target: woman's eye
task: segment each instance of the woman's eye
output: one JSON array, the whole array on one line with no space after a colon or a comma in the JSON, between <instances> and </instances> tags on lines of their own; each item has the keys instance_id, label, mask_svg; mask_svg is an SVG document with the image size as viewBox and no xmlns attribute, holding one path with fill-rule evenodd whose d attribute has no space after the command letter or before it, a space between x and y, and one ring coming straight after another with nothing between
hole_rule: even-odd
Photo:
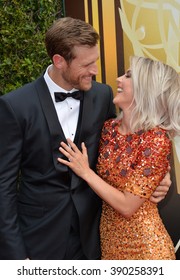
<instances>
[{"instance_id":1,"label":"woman's eye","mask_svg":"<svg viewBox=\"0 0 180 280\"><path fill-rule=\"evenodd\" d=\"M126 78L131 78L131 70L128 70L125 75Z\"/></svg>"}]
</instances>

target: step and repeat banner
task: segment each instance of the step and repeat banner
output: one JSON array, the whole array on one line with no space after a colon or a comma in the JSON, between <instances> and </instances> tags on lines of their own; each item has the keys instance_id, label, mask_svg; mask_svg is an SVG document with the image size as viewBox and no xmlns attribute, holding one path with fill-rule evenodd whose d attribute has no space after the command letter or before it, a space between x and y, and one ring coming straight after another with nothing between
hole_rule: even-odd
<instances>
[{"instance_id":1,"label":"step and repeat banner","mask_svg":"<svg viewBox=\"0 0 180 280\"><path fill-rule=\"evenodd\" d=\"M155 1L131 0L76 0L76 5L72 4L72 0L64 0L65 15L81 19L93 25L100 35L100 41L99 45L100 55L100 59L98 63L99 72L96 78L97 81L109 84L116 93L116 77L122 75L129 66L129 56L134 55L145 56L154 59L158 59L172 66L180 73L180 1L174 0L159 0ZM177 259L180 259L180 139L176 138L173 145L173 154L171 164L171 175L172 185L168 194L164 201L160 203L159 208L163 221L174 243Z\"/></svg>"}]
</instances>

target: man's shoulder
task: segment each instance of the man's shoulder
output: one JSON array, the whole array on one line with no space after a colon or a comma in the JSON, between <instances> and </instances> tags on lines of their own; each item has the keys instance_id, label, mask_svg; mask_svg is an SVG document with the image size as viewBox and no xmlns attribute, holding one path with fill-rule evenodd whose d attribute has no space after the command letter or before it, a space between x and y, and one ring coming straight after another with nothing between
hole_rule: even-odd
<instances>
[{"instance_id":1,"label":"man's shoulder","mask_svg":"<svg viewBox=\"0 0 180 280\"><path fill-rule=\"evenodd\" d=\"M93 80L92 83L92 87L96 87L104 89L102 88L111 88L110 85L103 83Z\"/></svg>"},{"instance_id":2,"label":"man's shoulder","mask_svg":"<svg viewBox=\"0 0 180 280\"><path fill-rule=\"evenodd\" d=\"M92 86L90 90L88 90L92 93L91 94L95 93L93 94L101 95L101 93L104 95L111 96L112 94L112 90L111 86L108 85L104 83L96 82L98 81L93 81L92 84Z\"/></svg>"}]
</instances>

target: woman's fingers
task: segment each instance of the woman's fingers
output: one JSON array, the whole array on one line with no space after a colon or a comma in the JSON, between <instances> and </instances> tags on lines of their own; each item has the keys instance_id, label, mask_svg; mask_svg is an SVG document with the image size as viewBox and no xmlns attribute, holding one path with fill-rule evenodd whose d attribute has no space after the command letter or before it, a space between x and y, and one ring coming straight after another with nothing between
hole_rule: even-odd
<instances>
[{"instance_id":1,"label":"woman's fingers","mask_svg":"<svg viewBox=\"0 0 180 280\"><path fill-rule=\"evenodd\" d=\"M72 155L74 155L74 153L76 153L80 152L76 145L69 139L67 139L67 141L69 145L65 144L67 143L61 142L60 144L66 152L67 152Z\"/></svg>"},{"instance_id":2,"label":"woman's fingers","mask_svg":"<svg viewBox=\"0 0 180 280\"><path fill-rule=\"evenodd\" d=\"M65 165L69 166L70 162L61 158L57 158L57 161L64 164Z\"/></svg>"},{"instance_id":3,"label":"woman's fingers","mask_svg":"<svg viewBox=\"0 0 180 280\"><path fill-rule=\"evenodd\" d=\"M71 150L73 150L73 152L77 153L81 153L80 152L78 148L74 142L72 142L68 137L67 141L69 145Z\"/></svg>"},{"instance_id":4,"label":"woman's fingers","mask_svg":"<svg viewBox=\"0 0 180 280\"><path fill-rule=\"evenodd\" d=\"M69 147L66 143L62 142L60 143L61 147L59 148L63 148L66 152L71 153L73 153L73 151L71 147Z\"/></svg>"},{"instance_id":5,"label":"woman's fingers","mask_svg":"<svg viewBox=\"0 0 180 280\"><path fill-rule=\"evenodd\" d=\"M81 145L82 149L82 152L85 157L88 157L87 150L87 149L84 142L83 141Z\"/></svg>"},{"instance_id":6,"label":"woman's fingers","mask_svg":"<svg viewBox=\"0 0 180 280\"><path fill-rule=\"evenodd\" d=\"M81 153L75 144L69 139L67 139L69 146L65 143L63 142L60 143L61 147L59 148L60 152L68 158L69 162L72 162L74 157L74 159L79 155L77 154L81 154ZM61 161L60 161L60 162L64 163Z\"/></svg>"},{"instance_id":7,"label":"woman's fingers","mask_svg":"<svg viewBox=\"0 0 180 280\"><path fill-rule=\"evenodd\" d=\"M62 142L59 144L61 145L59 149L62 154L66 156L70 163L71 162L78 162L78 164L81 160L81 162L85 160L85 162L88 162L88 158L87 149L83 141L82 145L81 143L82 153L75 144L69 139L67 139L68 145L66 143ZM64 163L62 160L59 162Z\"/></svg>"},{"instance_id":8,"label":"woman's fingers","mask_svg":"<svg viewBox=\"0 0 180 280\"><path fill-rule=\"evenodd\" d=\"M70 154L69 153L67 150L67 147L62 144L60 145L64 146L59 148L60 152L68 158Z\"/></svg>"},{"instance_id":9,"label":"woman's fingers","mask_svg":"<svg viewBox=\"0 0 180 280\"><path fill-rule=\"evenodd\" d=\"M86 176L89 169L89 165L88 158L87 149L84 143L81 144L82 153L75 144L69 139L67 139L67 144L63 142L60 143L60 146L61 145L59 149L61 153L65 156L66 156L67 160L66 159L58 158L57 161L67 166L73 170L76 174L82 178L86 178L83 176Z\"/></svg>"}]
</instances>

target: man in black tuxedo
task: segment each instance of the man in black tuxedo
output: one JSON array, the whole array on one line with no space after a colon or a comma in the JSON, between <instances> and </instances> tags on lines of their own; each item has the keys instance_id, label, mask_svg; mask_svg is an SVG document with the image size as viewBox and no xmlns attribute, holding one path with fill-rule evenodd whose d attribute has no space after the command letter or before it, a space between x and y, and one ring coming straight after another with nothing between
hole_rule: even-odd
<instances>
[{"instance_id":1,"label":"man in black tuxedo","mask_svg":"<svg viewBox=\"0 0 180 280\"><path fill-rule=\"evenodd\" d=\"M92 78L97 74L98 44L99 36L92 26L78 19L63 18L56 21L47 32L45 40L47 52L53 62L41 77L33 82L5 95L0 98L0 235L0 259L100 259L99 222L101 211L101 199L89 188L86 183L65 166L57 162L57 158L63 155L59 153L60 142L70 137L80 149L81 142L85 142L88 149L90 166L95 170L98 153L98 145L104 121L116 116L112 100L113 96L112 89L107 85L95 82ZM164 194L160 192L159 201Z\"/></svg>"}]
</instances>

